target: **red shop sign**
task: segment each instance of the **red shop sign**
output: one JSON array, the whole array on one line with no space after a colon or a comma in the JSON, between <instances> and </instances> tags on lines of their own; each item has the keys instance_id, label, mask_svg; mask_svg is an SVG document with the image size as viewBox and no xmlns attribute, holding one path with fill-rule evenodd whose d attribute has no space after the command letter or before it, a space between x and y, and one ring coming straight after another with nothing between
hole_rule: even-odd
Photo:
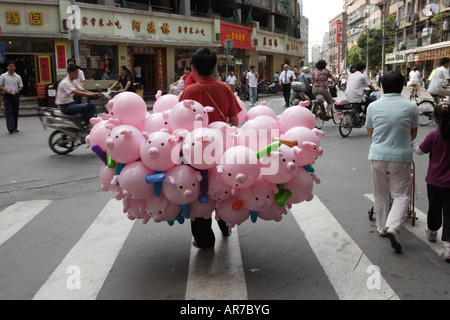
<instances>
[{"instance_id":1,"label":"red shop sign","mask_svg":"<svg viewBox=\"0 0 450 320\"><path fill-rule=\"evenodd\" d=\"M251 46L251 40L252 28L231 23L223 21L220 21L221 27L221 43L223 47L226 39L230 39L233 40L233 48L247 49L254 50L256 49Z\"/></svg>"}]
</instances>

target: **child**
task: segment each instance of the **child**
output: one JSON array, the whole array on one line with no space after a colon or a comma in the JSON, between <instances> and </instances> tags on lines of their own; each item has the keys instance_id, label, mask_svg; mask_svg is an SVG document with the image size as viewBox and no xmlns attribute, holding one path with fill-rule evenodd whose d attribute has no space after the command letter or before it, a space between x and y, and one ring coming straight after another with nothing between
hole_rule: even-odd
<instances>
[{"instance_id":1,"label":"child","mask_svg":"<svg viewBox=\"0 0 450 320\"><path fill-rule=\"evenodd\" d=\"M439 104L434 111L435 121L439 127L437 130L430 133L420 145L416 140L412 142L413 149L417 154L422 155L426 153L430 153L428 170L426 178L429 207L427 219L427 228L426 233L430 242L436 242L437 232L443 225L442 240L444 243L444 250L442 254L446 262L450 262L450 114L449 105L445 104Z\"/></svg>"}]
</instances>

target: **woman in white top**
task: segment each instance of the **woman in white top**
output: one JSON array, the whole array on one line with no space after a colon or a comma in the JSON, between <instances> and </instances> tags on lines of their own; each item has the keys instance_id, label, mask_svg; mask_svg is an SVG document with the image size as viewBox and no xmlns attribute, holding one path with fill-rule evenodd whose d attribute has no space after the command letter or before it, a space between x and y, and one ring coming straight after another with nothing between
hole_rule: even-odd
<instances>
[{"instance_id":1,"label":"woman in white top","mask_svg":"<svg viewBox=\"0 0 450 320\"><path fill-rule=\"evenodd\" d=\"M415 93L417 97L419 92L420 87L420 83L421 73L419 72L417 67L414 67L412 71L410 72L409 77L409 81L407 84L409 90L411 90L411 88L415 88Z\"/></svg>"}]
</instances>

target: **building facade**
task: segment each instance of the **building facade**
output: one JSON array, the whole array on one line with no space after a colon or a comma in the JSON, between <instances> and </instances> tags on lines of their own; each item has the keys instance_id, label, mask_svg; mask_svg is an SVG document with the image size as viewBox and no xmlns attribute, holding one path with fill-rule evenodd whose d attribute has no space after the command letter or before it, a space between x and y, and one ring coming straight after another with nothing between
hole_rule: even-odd
<instances>
[{"instance_id":1,"label":"building facade","mask_svg":"<svg viewBox=\"0 0 450 320\"><path fill-rule=\"evenodd\" d=\"M135 75L135 67L141 67L142 84L147 94L152 96L159 90L166 91L170 83L178 79L195 51L200 47L207 46L215 49L218 55L218 74L224 73L228 60L228 70L239 74L253 65L257 66L258 71L263 78L270 81L274 72L284 64L299 65L303 55L303 42L300 38L300 22L299 7L295 1L261 0L242 0L215 2L204 0L156 0L85 0L72 6L70 0L38 0L16 1L0 0L0 24L1 30L0 55L2 67L7 60L17 60L17 73L21 75L25 86L23 96L36 96L38 83L52 84L66 76L67 58L75 56L73 30L78 31L79 64L84 72L87 80L86 88L93 88L96 83L107 85L115 80L101 80L106 78L117 79L120 66L125 66ZM223 43L228 39L233 40L233 48L226 54Z\"/></svg>"},{"instance_id":2,"label":"building facade","mask_svg":"<svg viewBox=\"0 0 450 320\"><path fill-rule=\"evenodd\" d=\"M345 60L347 50L346 41L347 20L347 16L345 12L339 14L329 22L329 62L330 70L335 74L339 74L346 71L346 67Z\"/></svg>"}]
</instances>

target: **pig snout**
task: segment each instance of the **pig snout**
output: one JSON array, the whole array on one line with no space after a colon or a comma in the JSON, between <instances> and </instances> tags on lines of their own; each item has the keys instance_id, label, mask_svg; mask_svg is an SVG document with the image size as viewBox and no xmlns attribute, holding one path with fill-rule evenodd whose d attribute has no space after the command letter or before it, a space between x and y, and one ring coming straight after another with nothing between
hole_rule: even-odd
<instances>
[{"instance_id":1,"label":"pig snout","mask_svg":"<svg viewBox=\"0 0 450 320\"><path fill-rule=\"evenodd\" d=\"M112 149L114 145L114 143L112 139L107 139L105 142L105 147L108 149Z\"/></svg>"},{"instance_id":2,"label":"pig snout","mask_svg":"<svg viewBox=\"0 0 450 320\"><path fill-rule=\"evenodd\" d=\"M194 121L203 121L204 117L200 114L196 114L194 119L196 120Z\"/></svg>"},{"instance_id":3,"label":"pig snout","mask_svg":"<svg viewBox=\"0 0 450 320\"><path fill-rule=\"evenodd\" d=\"M247 181L247 177L244 173L240 173L236 175L236 179L237 183L242 184L243 184Z\"/></svg>"},{"instance_id":4,"label":"pig snout","mask_svg":"<svg viewBox=\"0 0 450 320\"><path fill-rule=\"evenodd\" d=\"M149 149L148 153L150 157L150 158L155 159L157 159L159 156L159 150L155 147L153 147Z\"/></svg>"},{"instance_id":5,"label":"pig snout","mask_svg":"<svg viewBox=\"0 0 450 320\"><path fill-rule=\"evenodd\" d=\"M287 172L289 172L290 173L295 171L296 167L295 163L291 161L292 162L288 162L288 164L286 166Z\"/></svg>"},{"instance_id":6,"label":"pig snout","mask_svg":"<svg viewBox=\"0 0 450 320\"><path fill-rule=\"evenodd\" d=\"M323 152L323 148L322 147L318 147L318 156L322 156Z\"/></svg>"},{"instance_id":7,"label":"pig snout","mask_svg":"<svg viewBox=\"0 0 450 320\"><path fill-rule=\"evenodd\" d=\"M186 189L183 193L184 198L192 198L194 195L193 191L189 189L187 191Z\"/></svg>"}]
</instances>

